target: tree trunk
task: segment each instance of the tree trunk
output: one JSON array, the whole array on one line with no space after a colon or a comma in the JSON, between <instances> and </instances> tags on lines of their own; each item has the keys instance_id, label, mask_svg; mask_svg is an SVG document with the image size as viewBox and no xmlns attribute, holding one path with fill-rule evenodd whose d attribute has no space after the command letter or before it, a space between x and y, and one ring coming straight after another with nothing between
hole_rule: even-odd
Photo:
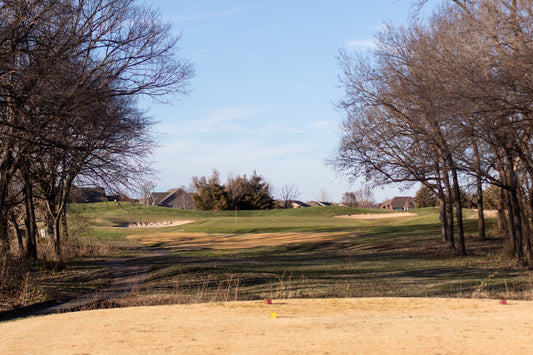
<instances>
[{"instance_id":1,"label":"tree trunk","mask_svg":"<svg viewBox=\"0 0 533 355\"><path fill-rule=\"evenodd\" d=\"M36 238L37 230L35 221L35 217L33 205L33 199L26 196L24 202L26 211L24 220L26 228L26 256L30 259L37 260L37 247Z\"/></svg>"},{"instance_id":2,"label":"tree trunk","mask_svg":"<svg viewBox=\"0 0 533 355\"><path fill-rule=\"evenodd\" d=\"M26 254L27 258L35 260L38 258L37 251L37 245L36 238L37 230L35 218L35 210L33 198L33 186L32 186L27 167L23 162L21 169L22 174L23 178L24 203L25 207L25 217L24 219L26 227Z\"/></svg>"},{"instance_id":3,"label":"tree trunk","mask_svg":"<svg viewBox=\"0 0 533 355\"><path fill-rule=\"evenodd\" d=\"M441 241L443 242L447 242L447 237L448 233L447 228L448 227L447 223L446 206L446 200L444 196L439 198L440 207L439 210L439 217L441 224Z\"/></svg>"},{"instance_id":4,"label":"tree trunk","mask_svg":"<svg viewBox=\"0 0 533 355\"><path fill-rule=\"evenodd\" d=\"M531 227L529 222L531 214L525 197L522 188L518 188L518 193L520 208L522 225L523 237L522 236L524 253L527 260L527 264L532 266L533 258L533 252L531 246L531 242L530 238L531 234Z\"/></svg>"},{"instance_id":5,"label":"tree trunk","mask_svg":"<svg viewBox=\"0 0 533 355\"><path fill-rule=\"evenodd\" d=\"M455 203L457 224L457 228L459 243L459 251L462 256L466 255L465 237L464 232L463 219L462 210L461 193L457 174L457 170L453 166L451 170L452 174L454 194L455 194Z\"/></svg>"},{"instance_id":6,"label":"tree trunk","mask_svg":"<svg viewBox=\"0 0 533 355\"><path fill-rule=\"evenodd\" d=\"M446 214L446 221L447 225L446 230L447 233L446 240L450 249L456 249L455 245L454 236L453 198L452 188L450 183L448 171L446 168L443 172L443 181L445 186Z\"/></svg>"},{"instance_id":7,"label":"tree trunk","mask_svg":"<svg viewBox=\"0 0 533 355\"><path fill-rule=\"evenodd\" d=\"M13 229L14 230L18 245L18 249L20 254L24 253L24 245L23 240L22 233L19 227L17 219L15 213L11 213L9 216Z\"/></svg>"},{"instance_id":8,"label":"tree trunk","mask_svg":"<svg viewBox=\"0 0 533 355\"><path fill-rule=\"evenodd\" d=\"M497 209L498 233L499 232L500 234L508 231L508 222L505 216L505 205L506 197L504 189L500 188L499 189L500 195L499 197Z\"/></svg>"},{"instance_id":9,"label":"tree trunk","mask_svg":"<svg viewBox=\"0 0 533 355\"><path fill-rule=\"evenodd\" d=\"M444 190L442 186L441 172L436 168L436 175L438 180L437 183L437 197L439 201L439 207L440 205L439 213L439 217L441 224L441 238L442 242L447 242L448 238L448 226L446 210L447 210L446 198Z\"/></svg>"},{"instance_id":10,"label":"tree trunk","mask_svg":"<svg viewBox=\"0 0 533 355\"><path fill-rule=\"evenodd\" d=\"M7 152L7 157L4 161L0 163L0 244L1 242L0 249L4 252L9 251L10 244L8 232L8 221L9 205L8 201L9 189L9 185L12 176L15 170L16 170L10 152Z\"/></svg>"},{"instance_id":11,"label":"tree trunk","mask_svg":"<svg viewBox=\"0 0 533 355\"><path fill-rule=\"evenodd\" d=\"M519 262L523 262L524 257L523 248L523 242L522 223L519 205L519 201L515 190L506 190L507 201L509 222L508 229L508 234L510 238L512 243L513 255Z\"/></svg>"},{"instance_id":12,"label":"tree trunk","mask_svg":"<svg viewBox=\"0 0 533 355\"><path fill-rule=\"evenodd\" d=\"M58 216L54 218L53 223L53 232L54 250L58 261L61 262L62 260L62 252L61 237L60 224L60 220L59 216Z\"/></svg>"},{"instance_id":13,"label":"tree trunk","mask_svg":"<svg viewBox=\"0 0 533 355\"><path fill-rule=\"evenodd\" d=\"M0 209L0 232L1 238L0 253L5 254L7 254L10 250L10 244L8 232L8 216L7 211L1 208Z\"/></svg>"},{"instance_id":14,"label":"tree trunk","mask_svg":"<svg viewBox=\"0 0 533 355\"><path fill-rule=\"evenodd\" d=\"M69 238L68 229L67 216L66 209L64 209L61 215L62 234L63 238L64 241L68 239Z\"/></svg>"},{"instance_id":15,"label":"tree trunk","mask_svg":"<svg viewBox=\"0 0 533 355\"><path fill-rule=\"evenodd\" d=\"M477 201L476 201L478 209L478 236L481 241L486 241L486 230L484 214L483 199L483 187L481 173L481 169L480 156L478 147L474 143L474 148L476 164L476 179L477 197Z\"/></svg>"}]
</instances>

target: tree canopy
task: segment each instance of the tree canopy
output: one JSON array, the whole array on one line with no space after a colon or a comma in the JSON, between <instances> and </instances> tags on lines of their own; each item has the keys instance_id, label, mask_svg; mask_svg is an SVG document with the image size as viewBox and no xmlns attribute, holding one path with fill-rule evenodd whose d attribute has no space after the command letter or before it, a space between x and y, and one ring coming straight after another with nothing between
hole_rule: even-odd
<instances>
[{"instance_id":1,"label":"tree canopy","mask_svg":"<svg viewBox=\"0 0 533 355\"><path fill-rule=\"evenodd\" d=\"M531 194L533 171L532 165L531 114L533 106L532 83L533 63L532 59L533 2L524 0L475 0L466 2L454 1L444 4L426 21L413 19L409 26L397 27L389 26L377 36L377 47L366 56L342 51L339 56L341 86L345 89L345 98L338 104L344 114L341 142L332 165L352 178L362 177L375 184L404 183L418 182L435 193L440 203L443 238L451 249L458 247L461 254L466 254L462 217L461 190L468 185L476 186L480 237L484 239L484 224L482 196L484 185L491 184L500 188L509 220L507 231L513 255L521 261L531 263L533 258L530 240L532 233L528 221L533 215ZM458 237L458 244L454 238L454 230Z\"/></svg>"},{"instance_id":2,"label":"tree canopy","mask_svg":"<svg viewBox=\"0 0 533 355\"><path fill-rule=\"evenodd\" d=\"M218 171L214 170L211 178L202 177L200 178L194 177L193 181L196 191L193 195L194 204L196 209L203 210L230 210L234 209L245 210L260 210L271 209L274 205L274 201L270 184L266 182L264 178L255 172L248 179L246 175L240 176L230 177L225 187L220 184Z\"/></svg>"},{"instance_id":3,"label":"tree canopy","mask_svg":"<svg viewBox=\"0 0 533 355\"><path fill-rule=\"evenodd\" d=\"M159 13L132 0L89 0L71 1L31 0L0 1L0 138L0 237L2 253L10 250L9 221L24 219L26 243L19 243L29 257L36 258L36 212L41 214L54 241L56 257L61 259L61 232L66 233L66 205L72 184L102 184L115 190L134 187L136 182L149 174L148 156L155 146L151 130L152 120L137 109L136 101L141 95L163 100L166 94L186 94L188 81L193 75L193 66L178 56L177 47L178 37L172 35L171 27L162 21ZM36 205L43 206L37 212Z\"/></svg>"}]
</instances>

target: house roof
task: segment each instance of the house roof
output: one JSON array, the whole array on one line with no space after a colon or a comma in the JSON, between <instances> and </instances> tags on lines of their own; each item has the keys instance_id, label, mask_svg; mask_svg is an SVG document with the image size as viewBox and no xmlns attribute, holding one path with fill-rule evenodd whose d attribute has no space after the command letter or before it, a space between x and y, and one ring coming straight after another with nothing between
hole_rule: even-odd
<instances>
[{"instance_id":1,"label":"house roof","mask_svg":"<svg viewBox=\"0 0 533 355\"><path fill-rule=\"evenodd\" d=\"M413 198L410 197L395 197L391 200L391 204L393 208L401 208L405 207L408 202Z\"/></svg>"},{"instance_id":2,"label":"house roof","mask_svg":"<svg viewBox=\"0 0 533 355\"><path fill-rule=\"evenodd\" d=\"M153 192L152 195L152 203L154 206L158 206L162 205L169 199L176 195L180 195L184 194L189 195L186 191L180 188L175 188L177 189L171 189L166 192Z\"/></svg>"},{"instance_id":3,"label":"house roof","mask_svg":"<svg viewBox=\"0 0 533 355\"><path fill-rule=\"evenodd\" d=\"M75 202L82 203L107 202L108 200L105 192L105 188L101 187L84 187L72 186L70 193L70 199Z\"/></svg>"},{"instance_id":4,"label":"house roof","mask_svg":"<svg viewBox=\"0 0 533 355\"><path fill-rule=\"evenodd\" d=\"M176 195L180 196L184 194L189 195L187 192L180 188L176 189L172 189L168 191L167 190L167 194L160 202L160 204L163 204L169 199Z\"/></svg>"},{"instance_id":5,"label":"house roof","mask_svg":"<svg viewBox=\"0 0 533 355\"><path fill-rule=\"evenodd\" d=\"M331 203L323 201L308 201L307 204L308 205L312 207L318 207L331 206Z\"/></svg>"},{"instance_id":6,"label":"house roof","mask_svg":"<svg viewBox=\"0 0 533 355\"><path fill-rule=\"evenodd\" d=\"M168 196L168 192L154 192L151 194L153 202L151 203L155 206L157 206Z\"/></svg>"},{"instance_id":7,"label":"house roof","mask_svg":"<svg viewBox=\"0 0 533 355\"><path fill-rule=\"evenodd\" d=\"M303 202L298 200L277 200L278 204L282 206L288 205L291 207L289 208L306 207L310 207L310 206Z\"/></svg>"},{"instance_id":8,"label":"house roof","mask_svg":"<svg viewBox=\"0 0 533 355\"><path fill-rule=\"evenodd\" d=\"M379 206L381 207L385 206L389 206L393 209L395 209L414 208L414 201L412 197L406 196L402 196L404 197L395 197L390 200L384 202Z\"/></svg>"}]
</instances>

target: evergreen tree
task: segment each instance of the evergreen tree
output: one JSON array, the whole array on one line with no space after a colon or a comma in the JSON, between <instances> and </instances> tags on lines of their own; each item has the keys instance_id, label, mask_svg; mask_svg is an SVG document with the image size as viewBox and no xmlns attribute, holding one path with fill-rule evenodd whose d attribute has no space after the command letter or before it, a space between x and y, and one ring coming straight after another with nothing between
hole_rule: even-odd
<instances>
[{"instance_id":1,"label":"evergreen tree","mask_svg":"<svg viewBox=\"0 0 533 355\"><path fill-rule=\"evenodd\" d=\"M197 192L193 194L193 201L195 209L200 210L211 210L220 211L229 209L230 205L230 200L227 193L222 185L220 185L219 178L219 171L213 170L212 176L208 179L204 176L200 178L193 178L193 182Z\"/></svg>"},{"instance_id":2,"label":"evergreen tree","mask_svg":"<svg viewBox=\"0 0 533 355\"><path fill-rule=\"evenodd\" d=\"M263 177L258 175L255 170L253 174L250 178L246 183L246 192L244 197L244 201L245 209L258 210L264 210L273 208L274 200L271 193L271 189L270 184L267 183Z\"/></svg>"},{"instance_id":3,"label":"evergreen tree","mask_svg":"<svg viewBox=\"0 0 533 355\"><path fill-rule=\"evenodd\" d=\"M414 198L416 208L433 207L438 206L438 201L437 196L434 191L425 186L422 186L417 192Z\"/></svg>"}]
</instances>

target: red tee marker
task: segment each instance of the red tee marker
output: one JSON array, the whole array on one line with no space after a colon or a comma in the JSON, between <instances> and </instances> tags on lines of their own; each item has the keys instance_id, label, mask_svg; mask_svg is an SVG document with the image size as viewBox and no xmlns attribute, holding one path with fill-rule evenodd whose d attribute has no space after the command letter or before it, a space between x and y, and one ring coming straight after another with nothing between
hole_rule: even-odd
<instances>
[{"instance_id":1,"label":"red tee marker","mask_svg":"<svg viewBox=\"0 0 533 355\"><path fill-rule=\"evenodd\" d=\"M507 301L505 300L501 300L501 304L503 305L507 305Z\"/></svg>"},{"instance_id":2,"label":"red tee marker","mask_svg":"<svg viewBox=\"0 0 533 355\"><path fill-rule=\"evenodd\" d=\"M267 299L263 302L266 304L272 304L272 303L271 299Z\"/></svg>"}]
</instances>

